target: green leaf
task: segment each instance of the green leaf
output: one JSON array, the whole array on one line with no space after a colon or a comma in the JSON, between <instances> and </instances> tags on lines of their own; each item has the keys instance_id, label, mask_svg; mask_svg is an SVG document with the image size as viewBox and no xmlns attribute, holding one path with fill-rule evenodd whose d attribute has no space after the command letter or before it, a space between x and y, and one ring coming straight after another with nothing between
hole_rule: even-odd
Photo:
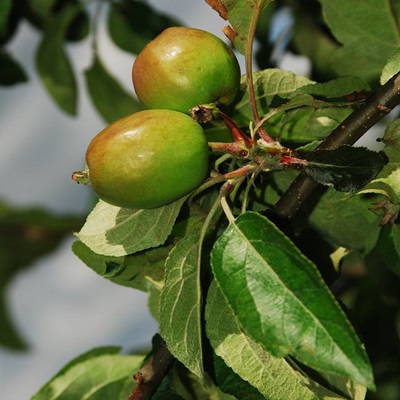
<instances>
[{"instance_id":1,"label":"green leaf","mask_svg":"<svg viewBox=\"0 0 400 400\"><path fill-rule=\"evenodd\" d=\"M374 388L372 370L365 351L354 330L322 279L315 265L302 254L289 239L272 224L269 220L254 212L247 212L236 219L217 240L212 251L211 259L214 275L222 291L244 330L248 335L261 344L275 357L291 355L299 361L317 370L345 376L370 388Z\"/></svg>"},{"instance_id":2,"label":"green leaf","mask_svg":"<svg viewBox=\"0 0 400 400\"><path fill-rule=\"evenodd\" d=\"M238 397L233 397L236 399L240 398L240 400L265 400L265 397L261 395L259 391L255 388L248 382L244 380L225 364L224 360L213 353L213 358L214 380L218 386L222 390L227 393L233 394L237 394Z\"/></svg>"},{"instance_id":3,"label":"green leaf","mask_svg":"<svg viewBox=\"0 0 400 400\"><path fill-rule=\"evenodd\" d=\"M148 5L140 1L126 0L125 1L113 2L108 17L108 29L111 37L115 44L124 50L137 55L149 41L153 39L168 27L182 25L174 19L168 16L155 11Z\"/></svg>"},{"instance_id":4,"label":"green leaf","mask_svg":"<svg viewBox=\"0 0 400 400\"><path fill-rule=\"evenodd\" d=\"M85 9L78 5L82 2L79 0L71 0L62 2L58 0L26 0L23 5L24 7L24 17L36 28L40 30L46 30L47 25L53 20L58 18L60 13L63 13L65 9L77 6L81 8L71 20L66 30L64 38L68 41L77 41L81 40L87 36L89 32L89 16Z\"/></svg>"},{"instance_id":5,"label":"green leaf","mask_svg":"<svg viewBox=\"0 0 400 400\"><path fill-rule=\"evenodd\" d=\"M72 251L89 267L103 277L115 283L120 285L137 289L147 292L154 290L160 291L162 287L164 264L172 245L162 246L152 249L139 252L131 256L123 257L113 257L96 254L80 241L75 241L72 246Z\"/></svg>"},{"instance_id":6,"label":"green leaf","mask_svg":"<svg viewBox=\"0 0 400 400\"><path fill-rule=\"evenodd\" d=\"M400 44L400 34L395 11L387 0L354 0L350 2L346 0L320 0L323 7L323 12L325 19L333 34L343 46L333 53L332 59L336 70L340 75L351 74L370 80L378 80L385 63Z\"/></svg>"},{"instance_id":7,"label":"green leaf","mask_svg":"<svg viewBox=\"0 0 400 400\"><path fill-rule=\"evenodd\" d=\"M57 0L29 0L26 2L28 9L29 17L31 20L32 15L36 21L40 20L44 20L50 17L54 9L56 9L56 4Z\"/></svg>"},{"instance_id":8,"label":"green leaf","mask_svg":"<svg viewBox=\"0 0 400 400\"><path fill-rule=\"evenodd\" d=\"M390 225L386 225L382 230L382 233L380 237L378 242L377 249L379 252L379 260L391 270L400 277L400 230ZM381 267L381 264L378 266Z\"/></svg>"},{"instance_id":9,"label":"green leaf","mask_svg":"<svg viewBox=\"0 0 400 400\"><path fill-rule=\"evenodd\" d=\"M172 385L179 396L177 400L236 400L236 398L221 391L221 388L217 386L210 380L208 380L206 385L195 375L189 371L180 363L175 363L173 373L173 378ZM164 396L158 400L166 400Z\"/></svg>"},{"instance_id":10,"label":"green leaf","mask_svg":"<svg viewBox=\"0 0 400 400\"><path fill-rule=\"evenodd\" d=\"M64 39L68 28L71 22L80 10L80 5L78 6L71 6L67 7L53 18L49 19L45 31L43 38L37 49L36 58L36 66L43 83L48 92L61 109L67 113L72 115L76 115L77 103L77 87L74 72L64 46Z\"/></svg>"},{"instance_id":11,"label":"green leaf","mask_svg":"<svg viewBox=\"0 0 400 400\"><path fill-rule=\"evenodd\" d=\"M330 103L316 99L307 94L297 94L287 102L281 105L276 108L276 115L272 116L265 125L268 133L275 137L279 135L284 141L299 143L306 143L310 141L322 140L336 128L353 110L349 107L335 107L334 103Z\"/></svg>"},{"instance_id":12,"label":"green leaf","mask_svg":"<svg viewBox=\"0 0 400 400\"><path fill-rule=\"evenodd\" d=\"M292 42L297 53L309 58L312 63L313 74L319 76L321 80L325 80L335 76L330 60L333 52L338 48L338 43L333 39L331 34L321 22L320 11L317 2L313 2L307 7L298 7L294 13L293 36Z\"/></svg>"},{"instance_id":13,"label":"green leaf","mask_svg":"<svg viewBox=\"0 0 400 400\"><path fill-rule=\"evenodd\" d=\"M0 323L1 327L0 336L0 345L6 348L16 350L26 350L28 347L24 337L22 336L18 330L18 327L14 323L12 316L8 308L6 295L5 291L2 286L0 289Z\"/></svg>"},{"instance_id":14,"label":"green leaf","mask_svg":"<svg viewBox=\"0 0 400 400\"><path fill-rule=\"evenodd\" d=\"M236 48L240 53L244 54L248 51L248 47L253 45L249 39L249 35L257 22L259 16L261 12L272 0L244 0L240 1L224 0L219 0L220 7L224 8L228 19L234 31L234 39L233 41Z\"/></svg>"},{"instance_id":15,"label":"green leaf","mask_svg":"<svg viewBox=\"0 0 400 400\"><path fill-rule=\"evenodd\" d=\"M0 50L0 85L4 85L6 86L13 85L19 83L26 82L28 79L22 67L12 58L10 54Z\"/></svg>"},{"instance_id":16,"label":"green leaf","mask_svg":"<svg viewBox=\"0 0 400 400\"><path fill-rule=\"evenodd\" d=\"M379 216L371 211L371 200L363 196L354 196L350 197L346 194L337 191L333 189L328 189L322 196L316 206L311 210L308 221L312 228L318 232L322 237L336 247L344 247L348 249L356 250L366 254L374 247L378 239L381 227L379 225Z\"/></svg>"},{"instance_id":17,"label":"green leaf","mask_svg":"<svg viewBox=\"0 0 400 400\"><path fill-rule=\"evenodd\" d=\"M357 193L360 194L370 193L379 194L384 196L388 199L375 203L374 211L382 209L384 210L384 214L382 218L381 225L390 222L394 223L398 218L400 211L400 169L397 169L388 176L384 178L379 178L372 181Z\"/></svg>"},{"instance_id":18,"label":"green leaf","mask_svg":"<svg viewBox=\"0 0 400 400\"><path fill-rule=\"evenodd\" d=\"M362 147L340 146L333 150L317 150L313 152L301 154L307 162L302 166L302 170L310 177L317 182L324 185L332 187L339 191L352 192L357 191L374 179L382 169L387 162L387 158L382 154Z\"/></svg>"},{"instance_id":19,"label":"green leaf","mask_svg":"<svg viewBox=\"0 0 400 400\"><path fill-rule=\"evenodd\" d=\"M297 89L312 82L308 78L296 75L292 72L278 69L268 69L253 73L255 96L258 112L262 115L266 114L271 105L273 98L278 95L281 97L285 98ZM239 99L235 106L235 112L246 124L253 119L249 95L247 88L247 83L244 75L241 82L240 91L242 95L238 97Z\"/></svg>"},{"instance_id":20,"label":"green leaf","mask_svg":"<svg viewBox=\"0 0 400 400\"><path fill-rule=\"evenodd\" d=\"M311 96L320 98L329 99L341 98L355 93L364 92L370 92L371 88L369 84L363 79L359 77L349 76L345 76L325 82L321 83L312 83L301 87L292 94L295 95L299 93L311 95Z\"/></svg>"},{"instance_id":21,"label":"green leaf","mask_svg":"<svg viewBox=\"0 0 400 400\"><path fill-rule=\"evenodd\" d=\"M135 210L116 207L100 200L90 214L81 230L75 234L80 240L96 253L104 255L117 257L135 253L139 251L158 246L164 243L171 232L177 216L186 197L164 206L151 209L141 209Z\"/></svg>"},{"instance_id":22,"label":"green leaf","mask_svg":"<svg viewBox=\"0 0 400 400\"><path fill-rule=\"evenodd\" d=\"M400 71L400 47L398 47L392 54L388 60L382 71L381 78L380 76L380 81L381 85L383 85L391 78L397 73Z\"/></svg>"},{"instance_id":23,"label":"green leaf","mask_svg":"<svg viewBox=\"0 0 400 400\"><path fill-rule=\"evenodd\" d=\"M0 3L0 38L6 32L7 28L7 19L11 10L12 3L11 0L2 0Z\"/></svg>"},{"instance_id":24,"label":"green leaf","mask_svg":"<svg viewBox=\"0 0 400 400\"><path fill-rule=\"evenodd\" d=\"M196 232L185 237L179 241L171 252L165 264L165 279L160 299L160 333L172 354L193 373L204 382L202 335L202 297L200 283L200 273L201 253L200 232Z\"/></svg>"},{"instance_id":25,"label":"green leaf","mask_svg":"<svg viewBox=\"0 0 400 400\"><path fill-rule=\"evenodd\" d=\"M371 193L380 194L388 198L391 203L398 205L400 204L400 169L397 169L388 176L384 178L380 178L376 179L371 182L358 192L358 194Z\"/></svg>"},{"instance_id":26,"label":"green leaf","mask_svg":"<svg viewBox=\"0 0 400 400\"><path fill-rule=\"evenodd\" d=\"M85 71L85 76L90 96L96 108L105 121L110 123L135 112L142 110L143 106L132 96L126 92L118 82L107 71L99 58L95 57L94 61L90 68Z\"/></svg>"},{"instance_id":27,"label":"green leaf","mask_svg":"<svg viewBox=\"0 0 400 400\"><path fill-rule=\"evenodd\" d=\"M132 376L135 371L139 369L143 360L143 356L129 355L122 355L118 354L120 348L108 347L92 350L76 358L67 365L32 397L32 400L66 400L85 399L89 400L122 399L127 398L135 385Z\"/></svg>"},{"instance_id":28,"label":"green leaf","mask_svg":"<svg viewBox=\"0 0 400 400\"><path fill-rule=\"evenodd\" d=\"M320 398L319 393L310 389L307 381L299 372L294 369L291 363L282 358L277 358L268 353L264 348L249 337L242 331L238 322L225 298L217 285L213 282L208 292L205 316L206 320L206 333L216 354L221 357L230 368L244 380L248 382L262 394L264 398L271 400L316 400ZM330 393L330 398L335 399L343 398ZM327 390L320 387L320 392L326 394ZM230 392L235 395L239 393Z\"/></svg>"}]
</instances>

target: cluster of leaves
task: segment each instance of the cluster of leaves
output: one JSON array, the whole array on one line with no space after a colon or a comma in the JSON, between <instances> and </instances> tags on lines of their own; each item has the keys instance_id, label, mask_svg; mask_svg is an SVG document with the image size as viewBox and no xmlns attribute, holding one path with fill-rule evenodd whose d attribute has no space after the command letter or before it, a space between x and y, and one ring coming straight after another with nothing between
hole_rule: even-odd
<instances>
[{"instance_id":1,"label":"cluster of leaves","mask_svg":"<svg viewBox=\"0 0 400 400\"><path fill-rule=\"evenodd\" d=\"M314 151L346 118L354 113L380 84L385 84L398 70L400 35L400 8L396 1L299 0L263 1L237 0L208 0L229 25L225 31L251 68L253 36L255 32L259 44L257 58L263 70L244 77L237 100L225 112L244 130L259 123L254 112L254 105L266 131L301 158L301 166L290 160L291 167L231 182L235 190L221 192L219 186L212 186L198 194L156 209L140 210L122 209L99 201L76 236L72 251L89 267L114 283L149 293L149 308L159 323L161 337L174 358L173 365L153 395L154 399L351 399L396 399L400 394L399 334L396 330L400 308L400 232L395 226L400 208L399 148L400 125L397 119L388 124L382 137L383 149L380 153L348 146ZM36 394L35 399L126 398L134 385L130 375L146 362L142 355L122 355L114 348L92 350L71 362ZM38 69L54 99L69 113L76 109L76 90L65 72L69 63L64 48L70 25L84 9L77 1L47 8L43 41L38 50ZM159 16L144 3L132 0L112 3L109 9L109 31L116 44L125 50L137 53L146 42L173 21ZM108 122L135 111L139 107L106 72L95 47L94 63L85 75L95 105ZM268 34L275 16L283 10L291 10L293 21L291 33L283 32L279 43L311 60L312 72L309 78L274 68L269 55L276 53L277 43L271 43ZM292 221L280 221L273 212L277 201L290 195L290 186L299 175L297 168L320 184ZM232 158L222 160L214 154L214 171L225 174L243 166L244 160ZM207 137L224 140L227 128L218 120L205 126ZM58 74L49 69L48 52L61 55ZM61 69L68 83L58 92L54 83ZM23 15L35 5L46 3L31 0ZM81 27L89 20L81 16Z\"/></svg>"},{"instance_id":2,"label":"cluster of leaves","mask_svg":"<svg viewBox=\"0 0 400 400\"><path fill-rule=\"evenodd\" d=\"M42 32L41 39L36 50L36 68L44 87L57 105L65 112L76 116L78 108L78 88L76 74L69 52L72 44L90 37L93 43L92 63L84 72L87 89L94 106L105 121L110 122L143 108L140 104L107 70L102 60L97 43L98 41L97 22L102 12L106 13L106 17L109 36L116 47L133 54L138 54L147 42L167 27L179 25L176 20L156 12L147 4L140 0L99 1L95 4L79 0L4 0L0 6L0 43L2 47L0 51L1 72L0 85L12 85L24 82L28 79L23 68L7 49L7 43L13 38L21 22L27 22Z\"/></svg>"}]
</instances>

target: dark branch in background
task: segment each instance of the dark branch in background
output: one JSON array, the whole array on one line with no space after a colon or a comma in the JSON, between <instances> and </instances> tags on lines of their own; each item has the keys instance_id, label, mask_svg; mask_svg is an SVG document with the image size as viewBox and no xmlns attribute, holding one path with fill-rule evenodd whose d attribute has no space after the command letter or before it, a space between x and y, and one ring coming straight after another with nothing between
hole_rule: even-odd
<instances>
[{"instance_id":1,"label":"dark branch in background","mask_svg":"<svg viewBox=\"0 0 400 400\"><path fill-rule=\"evenodd\" d=\"M396 107L400 102L400 72L399 72L367 99L364 104L357 109L348 117L320 144L316 150L332 150L342 145L352 145L359 139L373 126ZM311 193L318 185L304 173L300 173L280 199L270 211L270 213L282 221L289 221L294 217Z\"/></svg>"},{"instance_id":2,"label":"dark branch in background","mask_svg":"<svg viewBox=\"0 0 400 400\"><path fill-rule=\"evenodd\" d=\"M130 395L129 400L150 400L151 398L159 387L161 383L171 366L175 358L172 355L166 346L165 342L162 342L155 352L152 354L143 366L134 376L134 378L136 385L134 389Z\"/></svg>"}]
</instances>

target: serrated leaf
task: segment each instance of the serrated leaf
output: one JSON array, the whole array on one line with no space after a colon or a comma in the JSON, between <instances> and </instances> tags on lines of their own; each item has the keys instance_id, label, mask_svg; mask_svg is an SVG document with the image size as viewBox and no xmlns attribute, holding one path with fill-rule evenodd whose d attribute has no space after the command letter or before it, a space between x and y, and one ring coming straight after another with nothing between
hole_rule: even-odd
<instances>
[{"instance_id":1,"label":"serrated leaf","mask_svg":"<svg viewBox=\"0 0 400 400\"><path fill-rule=\"evenodd\" d=\"M134 386L134 382L132 378L133 373L139 368L143 360L143 356L129 355L122 355L118 354L120 348L108 347L91 350L73 360L68 364L33 396L31 400L61 400L84 399L90 400L121 399L128 398L129 394Z\"/></svg>"},{"instance_id":2,"label":"serrated leaf","mask_svg":"<svg viewBox=\"0 0 400 400\"><path fill-rule=\"evenodd\" d=\"M181 239L170 253L165 265L165 278L160 300L160 333L172 354L193 373L204 382L201 318L202 314L202 297L200 283L200 273L201 253L200 232L196 232Z\"/></svg>"},{"instance_id":3,"label":"serrated leaf","mask_svg":"<svg viewBox=\"0 0 400 400\"><path fill-rule=\"evenodd\" d=\"M117 284L148 292L154 289L160 291L162 287L164 264L172 245L166 246L162 246L152 249L142 251L130 256L122 257L113 257L100 255L89 249L86 245L79 241L75 241L72 246L72 250L76 256L80 258L87 266L103 277Z\"/></svg>"},{"instance_id":4,"label":"serrated leaf","mask_svg":"<svg viewBox=\"0 0 400 400\"><path fill-rule=\"evenodd\" d=\"M181 25L177 21L170 17L162 14L153 10L149 5L139 1L130 0L128 1L113 2L108 16L108 29L111 37L115 44L124 50L137 55L149 41L153 39L165 29L172 26L176 26Z\"/></svg>"},{"instance_id":5,"label":"serrated leaf","mask_svg":"<svg viewBox=\"0 0 400 400\"><path fill-rule=\"evenodd\" d=\"M391 78L397 73L400 71L400 47L398 47L392 54L388 60L382 71L381 78L380 76L380 81L381 85L383 85Z\"/></svg>"},{"instance_id":6,"label":"serrated leaf","mask_svg":"<svg viewBox=\"0 0 400 400\"><path fill-rule=\"evenodd\" d=\"M68 28L71 22L80 10L80 5L78 6L68 6L55 17L49 20L42 40L38 47L36 55L36 66L43 83L48 92L59 107L69 114L75 115L77 106L77 86L72 66L64 46L64 39Z\"/></svg>"},{"instance_id":7,"label":"serrated leaf","mask_svg":"<svg viewBox=\"0 0 400 400\"><path fill-rule=\"evenodd\" d=\"M28 80L27 76L24 71L20 64L15 61L11 56L11 55L3 51L0 51L0 85L8 86L13 85L19 83L25 82Z\"/></svg>"},{"instance_id":8,"label":"serrated leaf","mask_svg":"<svg viewBox=\"0 0 400 400\"><path fill-rule=\"evenodd\" d=\"M295 91L292 95L303 94L307 94L316 97L328 99L340 98L352 94L362 92L370 92L371 88L369 84L363 79L359 77L351 76L343 76L336 79L321 83L314 83L303 86Z\"/></svg>"},{"instance_id":9,"label":"serrated leaf","mask_svg":"<svg viewBox=\"0 0 400 400\"><path fill-rule=\"evenodd\" d=\"M264 398L271 400L316 400L320 398L319 394L324 393L324 399L343 399L333 393L326 395L329 391L315 384L315 391L309 388L309 384L303 376L288 362L283 358L274 357L242 331L232 311L218 286L213 282L208 292L205 315L206 321L206 333L216 354L221 357L230 368L243 379L248 382L262 394Z\"/></svg>"},{"instance_id":10,"label":"serrated leaf","mask_svg":"<svg viewBox=\"0 0 400 400\"><path fill-rule=\"evenodd\" d=\"M234 37L230 38L233 42L237 50L242 54L246 54L248 46L252 46L252 42L249 39L249 34L255 25L261 12L272 0L219 0L220 5L224 10L234 32Z\"/></svg>"},{"instance_id":11,"label":"serrated leaf","mask_svg":"<svg viewBox=\"0 0 400 400\"><path fill-rule=\"evenodd\" d=\"M362 196L354 196L350 197L346 194L329 188L322 196L317 204L310 212L308 221L313 229L317 231L322 237L336 247L344 247L348 249L356 250L365 254L372 250L378 239L381 227L379 225L379 216L375 213L371 211L371 200L367 199Z\"/></svg>"},{"instance_id":12,"label":"serrated leaf","mask_svg":"<svg viewBox=\"0 0 400 400\"><path fill-rule=\"evenodd\" d=\"M267 219L255 212L248 212L239 216L216 241L211 256L212 269L219 285L245 332L277 358L291 355L299 361L317 370L345 376L370 388L374 388L372 370L364 349L348 320L328 289L314 264L301 253L290 240Z\"/></svg>"},{"instance_id":13,"label":"serrated leaf","mask_svg":"<svg viewBox=\"0 0 400 400\"><path fill-rule=\"evenodd\" d=\"M85 71L85 76L90 96L97 110L107 123L111 123L123 117L143 109L143 107L139 101L125 91L119 83L111 76L102 63L100 59L96 56L90 68Z\"/></svg>"},{"instance_id":14,"label":"serrated leaf","mask_svg":"<svg viewBox=\"0 0 400 400\"><path fill-rule=\"evenodd\" d=\"M308 78L296 75L292 72L278 69L268 69L253 73L253 77L256 103L260 115L266 114L270 106L274 96L286 97L300 87L308 84L311 82ZM249 95L245 76L243 76L241 81L240 90L243 95L239 97L239 101L235 105L235 114L243 120L246 124L253 119Z\"/></svg>"},{"instance_id":15,"label":"serrated leaf","mask_svg":"<svg viewBox=\"0 0 400 400\"><path fill-rule=\"evenodd\" d=\"M390 56L400 44L399 28L394 9L387 0L375 0L371 1L359 0L354 0L350 2L346 0L337 0L333 2L329 0L319 0L323 6L323 12L325 19L333 34L343 46L333 53L332 59L336 70L339 74L354 74L369 80L378 80L383 67Z\"/></svg>"},{"instance_id":16,"label":"serrated leaf","mask_svg":"<svg viewBox=\"0 0 400 400\"><path fill-rule=\"evenodd\" d=\"M357 191L374 179L382 169L387 162L387 158L381 153L376 152L363 147L341 146L333 150L317 150L313 152L303 154L306 161L302 169L310 178L321 184L332 187L339 191L352 192Z\"/></svg>"},{"instance_id":17,"label":"serrated leaf","mask_svg":"<svg viewBox=\"0 0 400 400\"><path fill-rule=\"evenodd\" d=\"M167 205L157 208L140 210L135 210L113 206L100 200L90 214L81 230L75 234L83 243L96 253L104 255L117 257L135 253L142 250L158 246L164 243L171 232L176 219L182 205L186 198L185 197Z\"/></svg>"}]
</instances>

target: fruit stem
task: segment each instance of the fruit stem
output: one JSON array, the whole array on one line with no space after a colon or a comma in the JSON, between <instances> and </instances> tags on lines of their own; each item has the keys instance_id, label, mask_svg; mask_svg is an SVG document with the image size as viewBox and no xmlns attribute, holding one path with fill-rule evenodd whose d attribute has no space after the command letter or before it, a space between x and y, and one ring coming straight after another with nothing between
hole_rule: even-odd
<instances>
[{"instance_id":1,"label":"fruit stem","mask_svg":"<svg viewBox=\"0 0 400 400\"><path fill-rule=\"evenodd\" d=\"M90 184L89 172L86 168L86 170L80 171L76 171L72 174L71 178L79 184L86 184L84 185Z\"/></svg>"},{"instance_id":2,"label":"fruit stem","mask_svg":"<svg viewBox=\"0 0 400 400\"><path fill-rule=\"evenodd\" d=\"M256 103L254 87L253 76L253 67L252 63L253 55L253 45L255 34L255 32L260 13L262 10L262 6L257 6L252 18L248 35L248 39L246 48L245 61L246 75L249 98L251 106L254 122L257 127L258 127L257 131L262 139L266 142L271 143L276 141L265 131L264 127L260 125L260 119Z\"/></svg>"},{"instance_id":3,"label":"fruit stem","mask_svg":"<svg viewBox=\"0 0 400 400\"><path fill-rule=\"evenodd\" d=\"M245 145L242 140L242 142L224 143L226 142L209 142L208 145L211 150L211 151L216 152L228 153L232 155L237 158L245 158L249 155L249 151Z\"/></svg>"},{"instance_id":4,"label":"fruit stem","mask_svg":"<svg viewBox=\"0 0 400 400\"><path fill-rule=\"evenodd\" d=\"M235 142L244 142L247 148L249 148L253 147L254 143L254 141L246 135L235 121L231 119L228 115L221 111L219 111L219 115L224 122L226 126L229 130L234 138Z\"/></svg>"}]
</instances>

